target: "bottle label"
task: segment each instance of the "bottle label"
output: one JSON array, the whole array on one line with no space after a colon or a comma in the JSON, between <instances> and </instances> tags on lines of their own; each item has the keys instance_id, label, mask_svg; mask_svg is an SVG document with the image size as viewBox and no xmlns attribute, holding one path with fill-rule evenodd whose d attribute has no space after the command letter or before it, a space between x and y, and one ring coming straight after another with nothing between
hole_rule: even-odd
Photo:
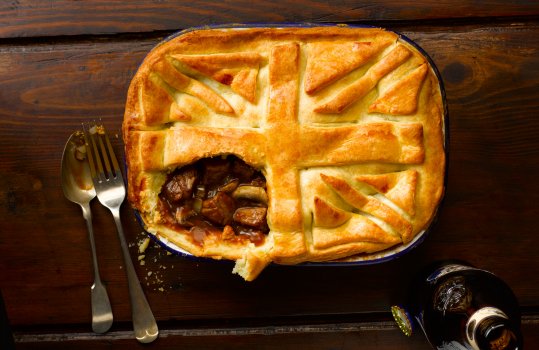
<instances>
[{"instance_id":1,"label":"bottle label","mask_svg":"<svg viewBox=\"0 0 539 350\"><path fill-rule=\"evenodd\" d=\"M508 316L502 311L497 308L491 307L483 307L472 314L472 315L468 320L466 324L466 336L467 340L474 350L480 350L478 343L477 345L476 332L478 327L485 319L493 317L499 317L503 318L508 319Z\"/></svg>"}]
</instances>

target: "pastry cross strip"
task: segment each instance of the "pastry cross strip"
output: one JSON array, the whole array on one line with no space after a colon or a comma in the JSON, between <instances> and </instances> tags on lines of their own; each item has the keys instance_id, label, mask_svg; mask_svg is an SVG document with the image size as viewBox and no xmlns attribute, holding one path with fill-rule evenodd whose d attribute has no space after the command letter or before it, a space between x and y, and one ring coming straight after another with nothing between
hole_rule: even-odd
<instances>
[{"instance_id":1,"label":"pastry cross strip","mask_svg":"<svg viewBox=\"0 0 539 350\"><path fill-rule=\"evenodd\" d=\"M140 214L148 231L197 256L236 260L235 271L248 280L253 280L268 263L294 264L306 261L328 261L366 253L356 258L375 259L381 254L392 254L405 248L431 224L443 193L445 168L443 98L437 77L422 54L395 34L380 28L285 28L213 29L188 32L156 47L145 59L129 87L123 126L128 167L129 199ZM235 155L265 174L268 200L267 221L269 233L257 244L218 226L195 238L188 227L169 220L163 213L160 192L169 174L203 158Z\"/></svg>"}]
</instances>

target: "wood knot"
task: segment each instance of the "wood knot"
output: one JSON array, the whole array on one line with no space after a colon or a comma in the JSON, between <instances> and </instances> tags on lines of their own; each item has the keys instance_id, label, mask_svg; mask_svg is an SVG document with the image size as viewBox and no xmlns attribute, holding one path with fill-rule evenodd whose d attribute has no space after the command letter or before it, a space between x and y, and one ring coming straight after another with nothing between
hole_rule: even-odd
<instances>
[{"instance_id":1,"label":"wood knot","mask_svg":"<svg viewBox=\"0 0 539 350\"><path fill-rule=\"evenodd\" d=\"M469 66L465 65L460 62L452 62L445 67L442 74L445 81L449 83L454 84L462 83L463 81L472 77L472 70Z\"/></svg>"}]
</instances>

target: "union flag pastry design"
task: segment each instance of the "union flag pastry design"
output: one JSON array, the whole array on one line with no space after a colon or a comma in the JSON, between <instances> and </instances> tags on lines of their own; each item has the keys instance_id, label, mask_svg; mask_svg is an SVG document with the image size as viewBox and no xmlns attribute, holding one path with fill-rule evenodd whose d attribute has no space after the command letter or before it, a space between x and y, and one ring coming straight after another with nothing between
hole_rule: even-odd
<instances>
[{"instance_id":1,"label":"union flag pastry design","mask_svg":"<svg viewBox=\"0 0 539 350\"><path fill-rule=\"evenodd\" d=\"M129 181L129 200L140 214L148 231L198 256L237 260L235 271L248 280L253 280L268 263L294 264L306 261L327 261L363 254L368 259L369 255L409 243L431 223L443 193L445 167L443 105L439 82L431 66L418 50L394 33L375 28L316 27L312 28L267 28L199 30L185 33L152 50L133 79L129 90L123 126ZM192 230L166 220L160 206L161 189L170 173L204 159L234 155L265 176L268 233L262 240L234 239L234 229L227 225L194 237Z\"/></svg>"}]
</instances>

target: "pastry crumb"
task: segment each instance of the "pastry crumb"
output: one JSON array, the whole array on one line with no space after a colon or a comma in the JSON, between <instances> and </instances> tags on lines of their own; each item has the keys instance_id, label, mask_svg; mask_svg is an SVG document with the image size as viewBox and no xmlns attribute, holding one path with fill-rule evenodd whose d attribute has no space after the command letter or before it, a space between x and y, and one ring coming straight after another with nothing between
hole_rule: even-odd
<instances>
[{"instance_id":1,"label":"pastry crumb","mask_svg":"<svg viewBox=\"0 0 539 350\"><path fill-rule=\"evenodd\" d=\"M174 269L173 263L176 256L166 249L162 249L160 245L154 242L152 245L152 239L143 230L129 246L137 250L136 254L142 274L141 282L150 290L157 292L165 292L177 289L183 286L178 282L179 276L175 279L173 274L167 273L167 270Z\"/></svg>"},{"instance_id":2,"label":"pastry crumb","mask_svg":"<svg viewBox=\"0 0 539 350\"><path fill-rule=\"evenodd\" d=\"M139 248L139 253L144 253L148 247L150 242L150 238L148 237L146 237L141 243L140 241Z\"/></svg>"}]
</instances>

